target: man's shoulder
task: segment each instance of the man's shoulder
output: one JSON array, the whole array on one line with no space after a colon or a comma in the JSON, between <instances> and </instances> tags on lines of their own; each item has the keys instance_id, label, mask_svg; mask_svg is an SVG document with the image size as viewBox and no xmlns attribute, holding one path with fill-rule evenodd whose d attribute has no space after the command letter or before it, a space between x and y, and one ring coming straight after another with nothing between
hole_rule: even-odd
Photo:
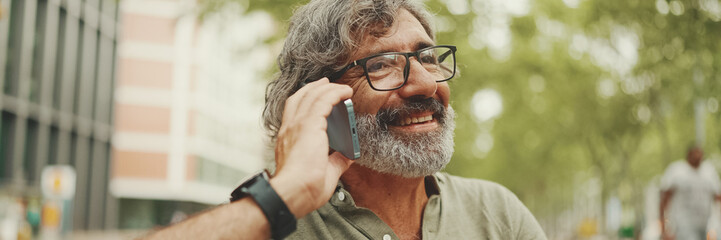
<instances>
[{"instance_id":1,"label":"man's shoulder","mask_svg":"<svg viewBox=\"0 0 721 240\"><path fill-rule=\"evenodd\" d=\"M686 160L682 159L677 159L679 160L673 161L673 162L669 164L668 168L673 169L678 169L687 167L688 163Z\"/></svg>"},{"instance_id":2,"label":"man's shoulder","mask_svg":"<svg viewBox=\"0 0 721 240\"><path fill-rule=\"evenodd\" d=\"M666 178L674 178L685 173L690 167L686 161L686 160L681 159L670 163L667 167L664 173L663 177Z\"/></svg>"},{"instance_id":3,"label":"man's shoulder","mask_svg":"<svg viewBox=\"0 0 721 240\"><path fill-rule=\"evenodd\" d=\"M452 225L465 226L469 223L475 227L483 226L479 228L483 236L488 236L492 239L546 239L540 226L528 209L508 188L492 181L455 176L445 173L437 173L436 176L439 182L441 201L445 212L452 217L447 220Z\"/></svg>"},{"instance_id":4,"label":"man's shoulder","mask_svg":"<svg viewBox=\"0 0 721 240\"><path fill-rule=\"evenodd\" d=\"M435 173L436 178L442 183L440 184L470 189L482 190L495 191L509 191L507 188L500 184L492 181L482 179L462 177L443 172Z\"/></svg>"},{"instance_id":5,"label":"man's shoulder","mask_svg":"<svg viewBox=\"0 0 721 240\"><path fill-rule=\"evenodd\" d=\"M475 201L486 202L496 200L501 200L501 202L505 202L509 200L517 200L517 197L509 189L498 183L486 180L456 176L446 173L437 173L436 176L439 182L439 187L441 191L441 195L455 195L464 199L459 200L468 200L472 199Z\"/></svg>"},{"instance_id":6,"label":"man's shoulder","mask_svg":"<svg viewBox=\"0 0 721 240\"><path fill-rule=\"evenodd\" d=\"M699 168L706 171L716 171L716 166L710 161L712 160L703 160L700 165Z\"/></svg>"}]
</instances>

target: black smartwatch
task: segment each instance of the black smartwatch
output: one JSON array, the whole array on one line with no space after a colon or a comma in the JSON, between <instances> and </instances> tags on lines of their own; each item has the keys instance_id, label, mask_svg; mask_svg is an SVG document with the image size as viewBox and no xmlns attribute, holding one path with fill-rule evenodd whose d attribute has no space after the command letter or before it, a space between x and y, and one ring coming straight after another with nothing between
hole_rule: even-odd
<instances>
[{"instance_id":1,"label":"black smartwatch","mask_svg":"<svg viewBox=\"0 0 721 240\"><path fill-rule=\"evenodd\" d=\"M268 220L270 225L272 238L276 240L282 239L296 230L296 218L290 211L286 205L269 183L269 174L266 170L252 176L243 182L231 193L230 202L239 200L247 196L251 196L260 207Z\"/></svg>"}]
</instances>

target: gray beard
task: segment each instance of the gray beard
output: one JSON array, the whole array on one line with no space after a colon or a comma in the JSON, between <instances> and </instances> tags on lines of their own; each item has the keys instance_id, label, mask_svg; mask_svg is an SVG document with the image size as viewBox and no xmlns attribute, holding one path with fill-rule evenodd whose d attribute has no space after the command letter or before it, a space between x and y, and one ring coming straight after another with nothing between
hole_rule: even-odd
<instances>
[{"instance_id":1,"label":"gray beard","mask_svg":"<svg viewBox=\"0 0 721 240\"><path fill-rule=\"evenodd\" d=\"M406 178L413 178L431 175L443 169L449 162L454 151L455 112L450 106L441 110L440 119L436 119L441 127L431 132L410 134L390 131L387 125L371 114L358 114L356 118L361 150L361 157L357 159L355 163L381 173L396 175ZM434 113L434 118L438 116Z\"/></svg>"}]
</instances>

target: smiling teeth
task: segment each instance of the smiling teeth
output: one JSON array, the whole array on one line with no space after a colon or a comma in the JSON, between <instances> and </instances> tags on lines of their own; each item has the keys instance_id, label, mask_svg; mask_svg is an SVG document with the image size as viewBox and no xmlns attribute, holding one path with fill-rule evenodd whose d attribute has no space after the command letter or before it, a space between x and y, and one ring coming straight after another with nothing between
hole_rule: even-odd
<instances>
[{"instance_id":1,"label":"smiling teeth","mask_svg":"<svg viewBox=\"0 0 721 240\"><path fill-rule=\"evenodd\" d=\"M432 120L433 119L432 115L427 115L429 116L421 117L406 118L402 120L401 119L400 125L403 126L408 125L414 123L420 123Z\"/></svg>"}]
</instances>

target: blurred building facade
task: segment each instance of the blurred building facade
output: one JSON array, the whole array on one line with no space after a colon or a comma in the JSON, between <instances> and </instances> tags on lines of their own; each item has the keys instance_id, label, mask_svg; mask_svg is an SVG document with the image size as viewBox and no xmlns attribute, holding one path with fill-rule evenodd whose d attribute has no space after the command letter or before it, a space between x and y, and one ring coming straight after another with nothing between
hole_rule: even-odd
<instances>
[{"instance_id":1,"label":"blurred building facade","mask_svg":"<svg viewBox=\"0 0 721 240\"><path fill-rule=\"evenodd\" d=\"M77 174L77 183L72 212L74 229L94 229L115 228L117 216L117 200L108 194L108 179L110 163L110 144L113 128L113 95L115 68L117 13L117 0L0 0L0 85L3 89L0 93L0 183L5 194L12 192L20 197L38 197L40 193L40 174L44 166L56 164L72 165Z\"/></svg>"},{"instance_id":2,"label":"blurred building facade","mask_svg":"<svg viewBox=\"0 0 721 240\"><path fill-rule=\"evenodd\" d=\"M181 219L189 214L226 201L232 188L246 175L264 167L263 155L267 152L260 121L263 104L264 86L262 72L272 61L267 47L257 47L272 31L272 19L264 14L238 14L244 12L241 5L199 19L195 1L124 0L119 3L122 22L118 46L118 80L115 92L115 128L113 139L111 192L120 199L119 228L147 228Z\"/></svg>"}]
</instances>

